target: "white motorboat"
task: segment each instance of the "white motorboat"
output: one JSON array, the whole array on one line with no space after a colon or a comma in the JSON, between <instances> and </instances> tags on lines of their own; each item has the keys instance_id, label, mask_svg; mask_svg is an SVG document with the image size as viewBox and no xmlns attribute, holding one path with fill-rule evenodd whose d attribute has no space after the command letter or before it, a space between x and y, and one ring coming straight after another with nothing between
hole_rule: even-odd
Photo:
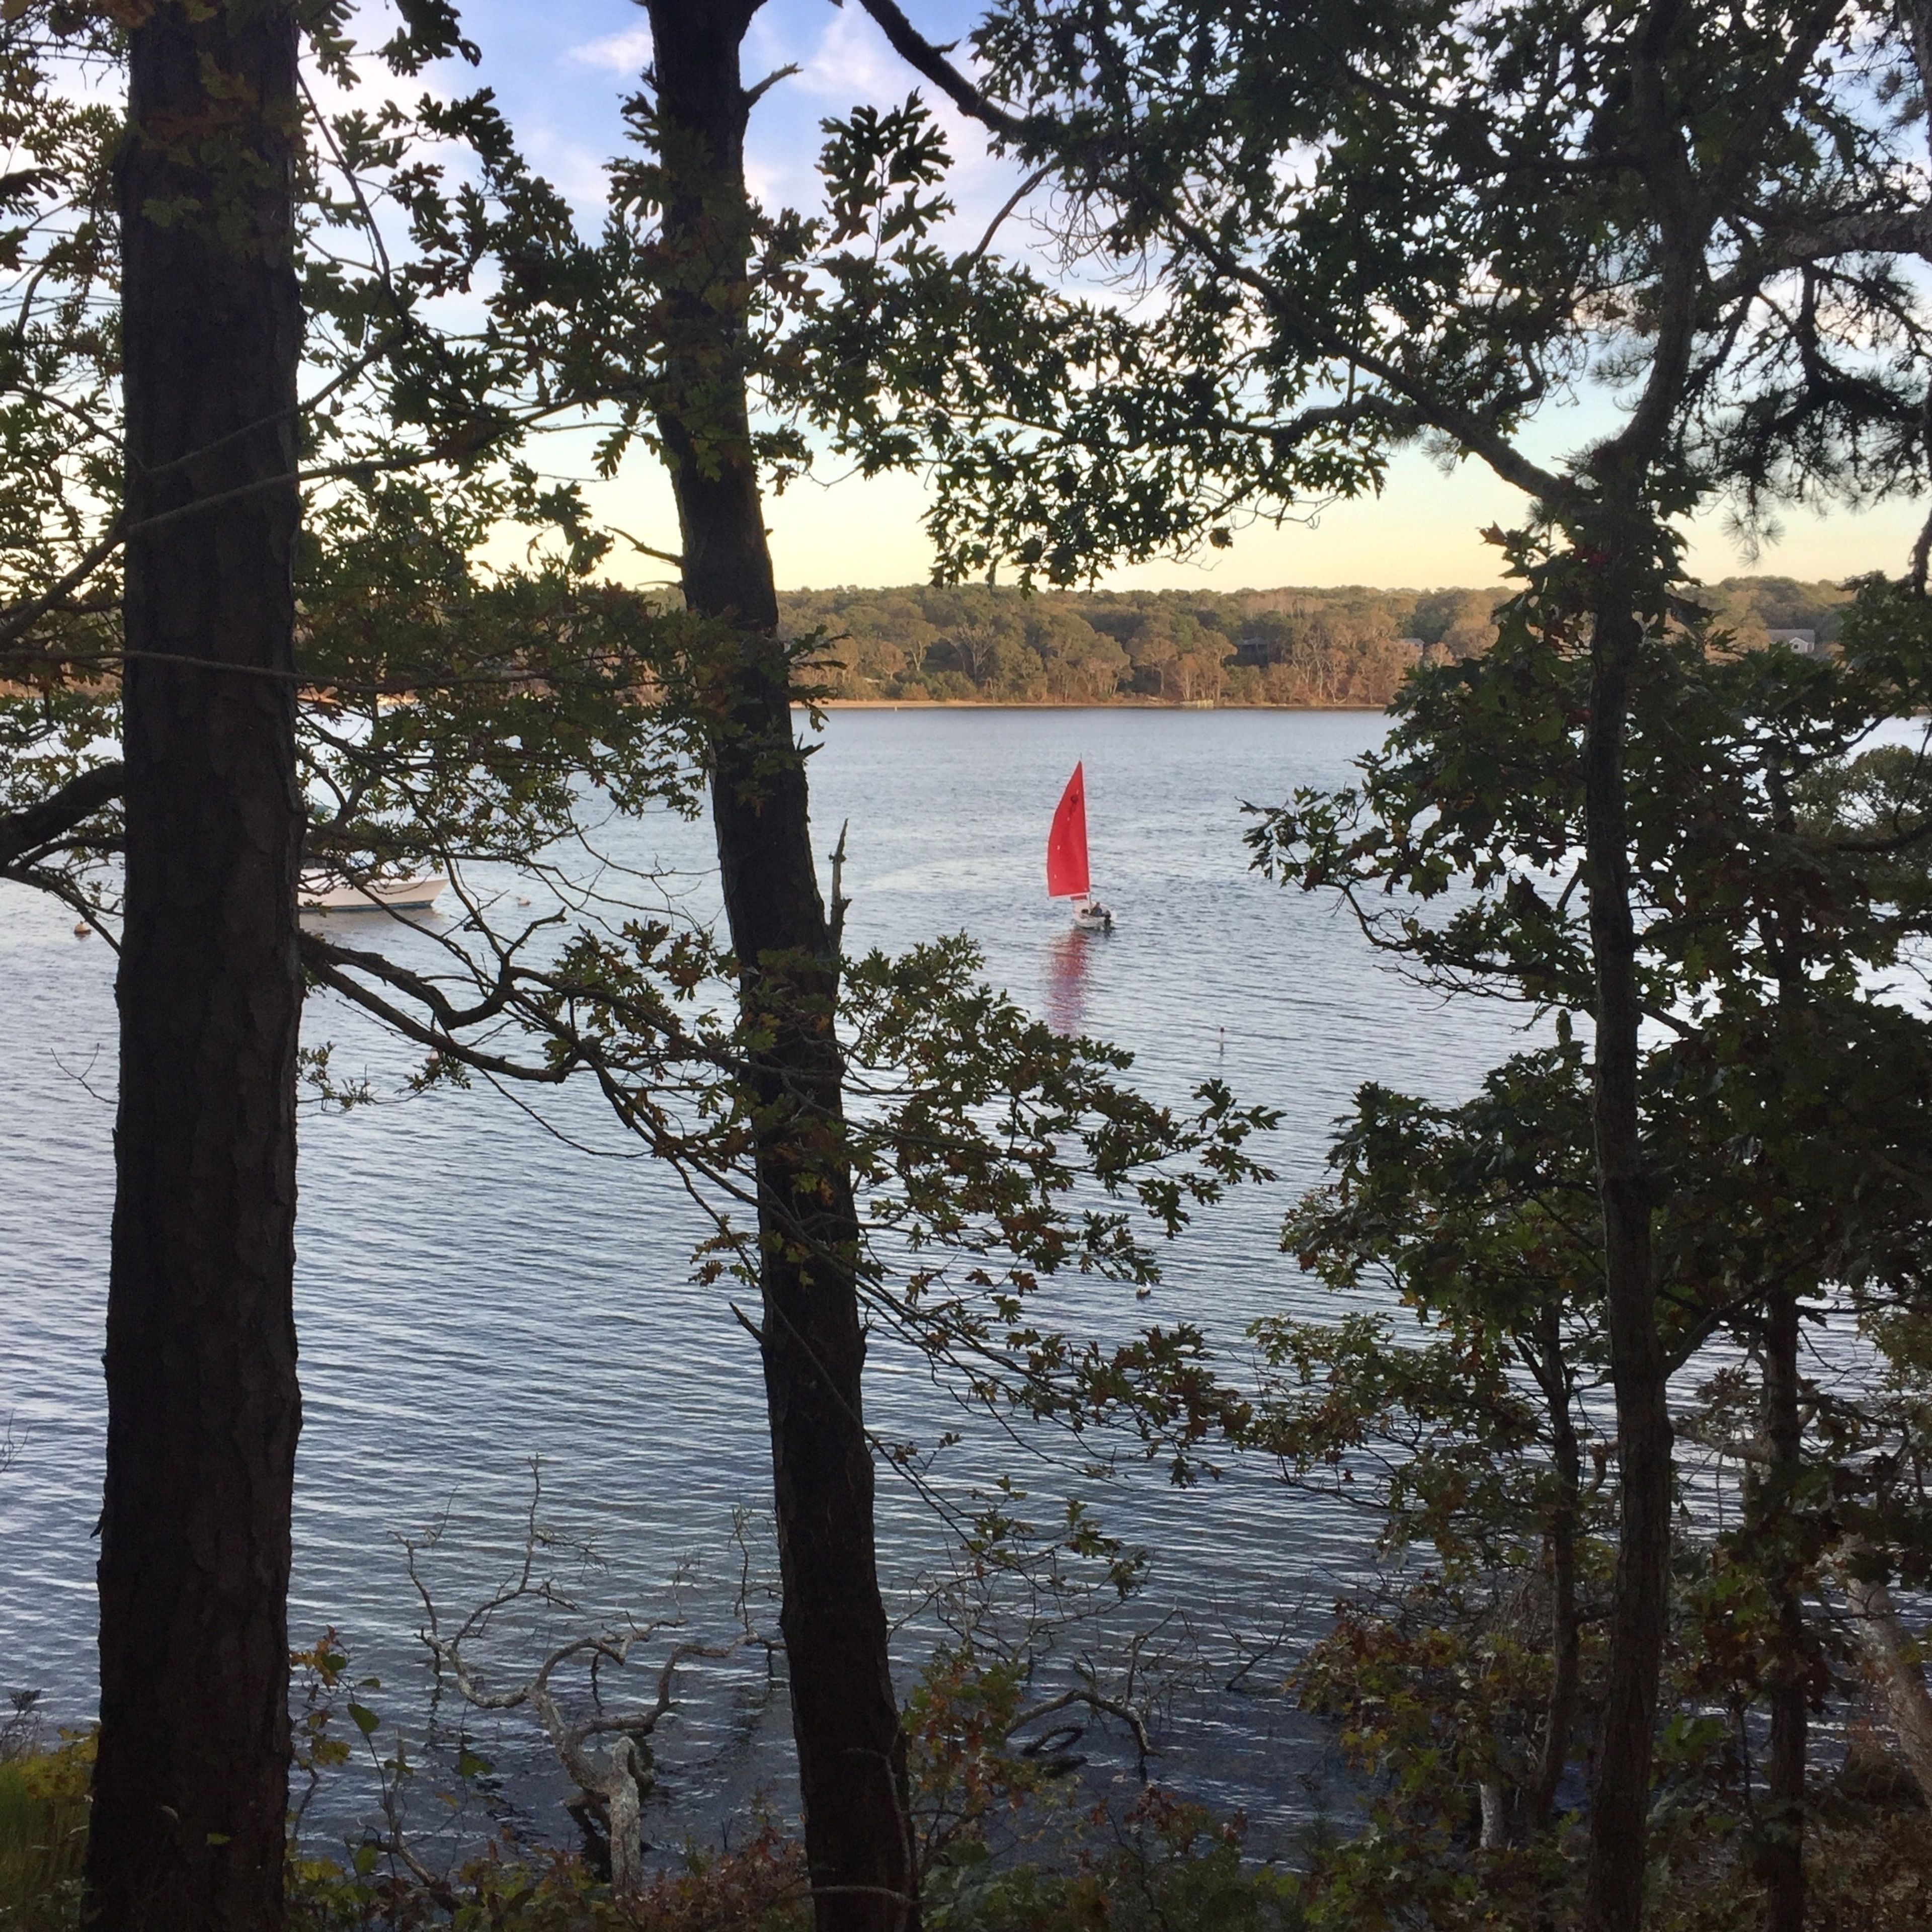
<instances>
[{"instance_id":1,"label":"white motorboat","mask_svg":"<svg viewBox=\"0 0 1932 1932\"><path fill-rule=\"evenodd\" d=\"M424 876L402 880L350 881L335 874L317 873L302 874L298 887L298 905L300 910L328 914L428 910L448 885L447 878L438 876Z\"/></svg>"}]
</instances>

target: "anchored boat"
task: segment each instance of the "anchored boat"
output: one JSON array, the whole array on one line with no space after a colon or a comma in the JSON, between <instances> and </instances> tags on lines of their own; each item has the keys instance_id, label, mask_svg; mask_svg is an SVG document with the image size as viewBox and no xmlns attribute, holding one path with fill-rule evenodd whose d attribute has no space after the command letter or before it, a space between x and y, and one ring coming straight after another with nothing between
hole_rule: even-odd
<instances>
[{"instance_id":1,"label":"anchored boat","mask_svg":"<svg viewBox=\"0 0 1932 1932\"><path fill-rule=\"evenodd\" d=\"M298 887L298 909L322 913L428 910L448 883L446 878L432 876L397 880L350 881L331 873L303 874Z\"/></svg>"},{"instance_id":2,"label":"anchored boat","mask_svg":"<svg viewBox=\"0 0 1932 1932\"><path fill-rule=\"evenodd\" d=\"M1077 764L1054 814L1046 853L1048 896L1072 898L1074 925L1085 930L1111 932L1114 923L1112 912L1091 896L1084 783L1084 764Z\"/></svg>"}]
</instances>

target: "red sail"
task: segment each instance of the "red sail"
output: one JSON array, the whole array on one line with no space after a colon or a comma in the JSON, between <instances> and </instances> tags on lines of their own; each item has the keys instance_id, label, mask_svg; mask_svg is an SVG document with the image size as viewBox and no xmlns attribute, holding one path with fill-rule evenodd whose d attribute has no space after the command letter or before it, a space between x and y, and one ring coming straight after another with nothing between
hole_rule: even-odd
<instances>
[{"instance_id":1,"label":"red sail","mask_svg":"<svg viewBox=\"0 0 1932 1932\"><path fill-rule=\"evenodd\" d=\"M1089 864L1082 765L1077 764L1054 814L1046 852L1047 889L1049 896L1085 896L1089 892Z\"/></svg>"}]
</instances>

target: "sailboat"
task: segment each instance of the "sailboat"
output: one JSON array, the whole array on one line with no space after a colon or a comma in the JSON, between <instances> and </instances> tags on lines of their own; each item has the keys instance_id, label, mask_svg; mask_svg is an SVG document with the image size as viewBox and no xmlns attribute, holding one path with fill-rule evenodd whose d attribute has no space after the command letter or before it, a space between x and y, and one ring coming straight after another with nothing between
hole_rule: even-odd
<instances>
[{"instance_id":1,"label":"sailboat","mask_svg":"<svg viewBox=\"0 0 1932 1932\"><path fill-rule=\"evenodd\" d=\"M1077 764L1054 813L1046 853L1048 896L1072 898L1075 926L1085 930L1111 932L1114 923L1112 912L1090 895L1083 764Z\"/></svg>"}]
</instances>

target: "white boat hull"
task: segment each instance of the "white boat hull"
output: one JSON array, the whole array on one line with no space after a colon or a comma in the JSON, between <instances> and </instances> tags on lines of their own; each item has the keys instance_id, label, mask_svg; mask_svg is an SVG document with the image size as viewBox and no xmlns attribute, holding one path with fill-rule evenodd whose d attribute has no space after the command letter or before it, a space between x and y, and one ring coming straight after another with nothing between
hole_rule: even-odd
<instances>
[{"instance_id":1,"label":"white boat hull","mask_svg":"<svg viewBox=\"0 0 1932 1932\"><path fill-rule=\"evenodd\" d=\"M302 911L359 913L430 910L449 883L446 878L428 877L393 881L372 880L362 884L337 881L310 874L300 881L298 904Z\"/></svg>"},{"instance_id":2,"label":"white boat hull","mask_svg":"<svg viewBox=\"0 0 1932 1932\"><path fill-rule=\"evenodd\" d=\"M1080 929L1089 931L1112 932L1114 921L1111 910L1094 900L1083 899L1075 902L1072 910L1075 926Z\"/></svg>"}]
</instances>

